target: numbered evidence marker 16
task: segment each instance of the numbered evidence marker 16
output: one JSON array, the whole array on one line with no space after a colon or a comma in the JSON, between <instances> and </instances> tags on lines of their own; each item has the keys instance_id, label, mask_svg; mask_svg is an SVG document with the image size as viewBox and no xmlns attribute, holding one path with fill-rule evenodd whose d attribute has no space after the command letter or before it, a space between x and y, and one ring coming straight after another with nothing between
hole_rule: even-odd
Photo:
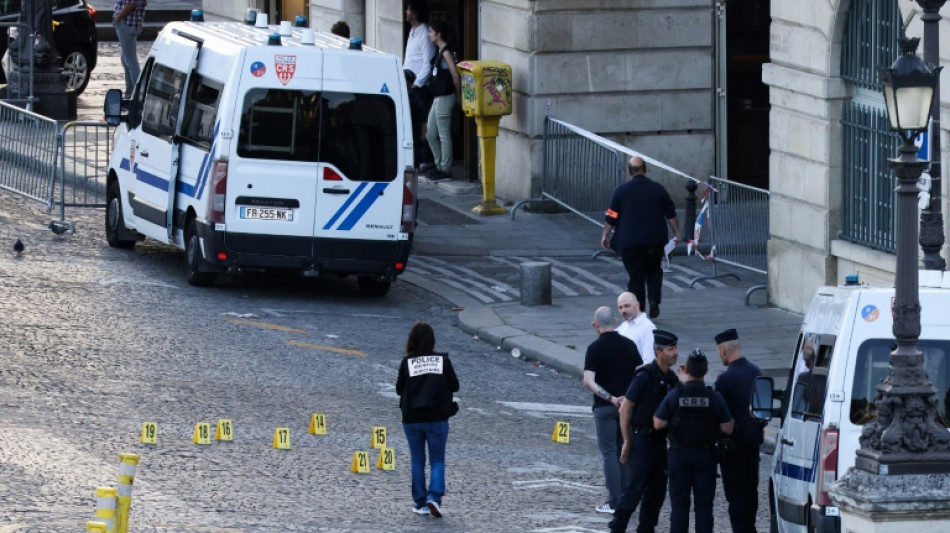
<instances>
[{"instance_id":1,"label":"numbered evidence marker 16","mask_svg":"<svg viewBox=\"0 0 950 533\"><path fill-rule=\"evenodd\" d=\"M552 441L565 444L569 443L570 424L566 422L558 421L555 426L554 431L552 435Z\"/></svg>"},{"instance_id":2,"label":"numbered evidence marker 16","mask_svg":"<svg viewBox=\"0 0 950 533\"><path fill-rule=\"evenodd\" d=\"M351 468L351 472L362 473L370 473L369 460L369 453L366 451L356 451L354 453Z\"/></svg>"},{"instance_id":3,"label":"numbered evidence marker 16","mask_svg":"<svg viewBox=\"0 0 950 533\"><path fill-rule=\"evenodd\" d=\"M230 419L219 419L217 423L215 435L215 439L219 441L233 441L233 427Z\"/></svg>"},{"instance_id":4,"label":"numbered evidence marker 16","mask_svg":"<svg viewBox=\"0 0 950 533\"><path fill-rule=\"evenodd\" d=\"M309 434L327 435L326 418L325 414L319 413L313 413L311 419L309 429Z\"/></svg>"},{"instance_id":5,"label":"numbered evidence marker 16","mask_svg":"<svg viewBox=\"0 0 950 533\"><path fill-rule=\"evenodd\" d=\"M142 426L141 437L141 443L148 444L157 444L157 423L153 422L144 422Z\"/></svg>"},{"instance_id":6,"label":"numbered evidence marker 16","mask_svg":"<svg viewBox=\"0 0 950 533\"><path fill-rule=\"evenodd\" d=\"M280 449L290 449L290 432L289 428L276 428L275 430L273 442L273 448Z\"/></svg>"},{"instance_id":7,"label":"numbered evidence marker 16","mask_svg":"<svg viewBox=\"0 0 950 533\"><path fill-rule=\"evenodd\" d=\"M372 432L371 443L371 447L375 449L386 449L386 431L385 427L373 427Z\"/></svg>"},{"instance_id":8,"label":"numbered evidence marker 16","mask_svg":"<svg viewBox=\"0 0 950 533\"><path fill-rule=\"evenodd\" d=\"M205 445L210 444L211 440L210 428L210 424L206 422L200 422L196 424L193 436L193 444Z\"/></svg>"},{"instance_id":9,"label":"numbered evidence marker 16","mask_svg":"<svg viewBox=\"0 0 950 533\"><path fill-rule=\"evenodd\" d=\"M376 467L382 470L395 470L395 454L393 449L388 447L380 450L380 451Z\"/></svg>"}]
</instances>

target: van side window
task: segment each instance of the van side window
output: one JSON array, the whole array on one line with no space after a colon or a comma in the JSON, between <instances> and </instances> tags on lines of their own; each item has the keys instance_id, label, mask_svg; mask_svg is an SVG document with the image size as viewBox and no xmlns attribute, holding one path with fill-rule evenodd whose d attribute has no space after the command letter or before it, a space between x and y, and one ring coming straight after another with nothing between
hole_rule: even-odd
<instances>
[{"instance_id":1,"label":"van side window","mask_svg":"<svg viewBox=\"0 0 950 533\"><path fill-rule=\"evenodd\" d=\"M798 360L797 376L795 386L792 393L792 416L801 419L807 416L821 416L826 394L827 377L833 354L833 345L821 343L818 336L806 334L803 340Z\"/></svg>"},{"instance_id":2,"label":"van side window","mask_svg":"<svg viewBox=\"0 0 950 533\"><path fill-rule=\"evenodd\" d=\"M862 425L874 420L878 416L874 403L877 393L877 385L887 376L890 353L895 342L891 339L870 339L861 344L858 350L855 365L855 373L852 387L850 417L853 424ZM950 341L919 340L918 346L924 355L926 372L937 391L937 422L946 427L950 427L950 416L948 416L948 403L950 403L950 351Z\"/></svg>"},{"instance_id":3,"label":"van side window","mask_svg":"<svg viewBox=\"0 0 950 533\"><path fill-rule=\"evenodd\" d=\"M154 58L149 58L143 67L142 72L136 86L133 90L133 95L129 97L134 104L130 106L129 121L129 127L134 128L140 126L142 119L142 113L148 82L154 62Z\"/></svg>"},{"instance_id":4,"label":"van side window","mask_svg":"<svg viewBox=\"0 0 950 533\"><path fill-rule=\"evenodd\" d=\"M238 142L238 153L241 157L250 158L312 162L317 162L317 125L319 120L320 100L319 93L312 91L273 89L253 89L247 92L243 103Z\"/></svg>"},{"instance_id":5,"label":"van side window","mask_svg":"<svg viewBox=\"0 0 950 533\"><path fill-rule=\"evenodd\" d=\"M143 107L143 131L151 135L169 141L176 131L176 123L186 75L163 65L154 64L148 84Z\"/></svg>"},{"instance_id":6,"label":"van side window","mask_svg":"<svg viewBox=\"0 0 950 533\"><path fill-rule=\"evenodd\" d=\"M181 134L184 139L208 152L213 140L213 131L219 100L222 85L198 75L192 75L186 101Z\"/></svg>"},{"instance_id":7,"label":"van side window","mask_svg":"<svg viewBox=\"0 0 950 533\"><path fill-rule=\"evenodd\" d=\"M385 95L324 92L323 96L320 138L320 161L335 165L349 180L360 181L387 182L395 179L397 172L397 146L395 105L392 99Z\"/></svg>"}]
</instances>

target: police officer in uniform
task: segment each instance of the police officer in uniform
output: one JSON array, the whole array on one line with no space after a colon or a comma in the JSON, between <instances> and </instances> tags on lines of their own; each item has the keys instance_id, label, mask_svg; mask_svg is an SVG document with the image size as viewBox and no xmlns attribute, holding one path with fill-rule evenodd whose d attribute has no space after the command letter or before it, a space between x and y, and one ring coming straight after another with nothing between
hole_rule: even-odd
<instances>
[{"instance_id":1,"label":"police officer in uniform","mask_svg":"<svg viewBox=\"0 0 950 533\"><path fill-rule=\"evenodd\" d=\"M713 533L713 503L716 485L716 467L715 446L721 435L732 433L734 422L723 398L718 392L706 387L703 379L708 370L708 361L703 351L698 349L690 352L685 367L681 365L676 373L684 383L669 393L654 414L654 428L659 431L667 427L670 444L669 453L669 489L671 504L670 533L688 533L690 498L692 492L695 509L695 533Z\"/></svg>"},{"instance_id":2,"label":"police officer in uniform","mask_svg":"<svg viewBox=\"0 0 950 533\"><path fill-rule=\"evenodd\" d=\"M671 332L657 329L654 333L654 361L639 368L626 393L620 409L620 424L623 440L620 460L621 464L631 463L630 476L625 482L614 516L609 525L611 532L625 532L631 516L639 503L640 506L638 533L652 533L657 525L659 512L666 494L666 484L667 448L665 440L665 431L655 431L653 424L653 415L660 403L679 381L671 369L678 357L677 336Z\"/></svg>"},{"instance_id":3,"label":"police officer in uniform","mask_svg":"<svg viewBox=\"0 0 950 533\"><path fill-rule=\"evenodd\" d=\"M756 518L758 507L758 486L759 480L760 446L763 441L763 426L750 414L751 396L754 379L762 374L759 367L742 356L738 335L736 329L729 329L714 336L721 362L728 367L716 380L715 388L723 397L735 421L735 430L731 440L732 449L724 452L720 467L725 495L728 502L728 509L733 533L755 533Z\"/></svg>"}]
</instances>

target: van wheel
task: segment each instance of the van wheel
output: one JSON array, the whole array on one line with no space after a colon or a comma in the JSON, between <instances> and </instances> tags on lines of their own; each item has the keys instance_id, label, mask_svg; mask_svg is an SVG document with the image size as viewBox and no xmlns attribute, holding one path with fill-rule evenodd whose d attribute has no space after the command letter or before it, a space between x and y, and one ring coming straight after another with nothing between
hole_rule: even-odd
<instances>
[{"instance_id":1,"label":"van wheel","mask_svg":"<svg viewBox=\"0 0 950 533\"><path fill-rule=\"evenodd\" d=\"M360 276L358 279L358 284L361 292L364 296L377 297L382 297L387 294L391 286L391 282L387 281L381 281L374 277Z\"/></svg>"},{"instance_id":2,"label":"van wheel","mask_svg":"<svg viewBox=\"0 0 950 533\"><path fill-rule=\"evenodd\" d=\"M216 277L216 273L212 272L202 272L201 268L205 262L200 247L200 241L195 229L194 221L192 219L186 226L185 238L186 240L186 279L188 283L194 286L206 287L214 284Z\"/></svg>"},{"instance_id":3,"label":"van wheel","mask_svg":"<svg viewBox=\"0 0 950 533\"><path fill-rule=\"evenodd\" d=\"M113 181L109 187L107 193L107 204L105 212L105 229L106 239L109 245L116 248L127 249L133 248L136 243L136 240L128 240L120 238L120 230L125 230L119 186L117 181Z\"/></svg>"}]
</instances>

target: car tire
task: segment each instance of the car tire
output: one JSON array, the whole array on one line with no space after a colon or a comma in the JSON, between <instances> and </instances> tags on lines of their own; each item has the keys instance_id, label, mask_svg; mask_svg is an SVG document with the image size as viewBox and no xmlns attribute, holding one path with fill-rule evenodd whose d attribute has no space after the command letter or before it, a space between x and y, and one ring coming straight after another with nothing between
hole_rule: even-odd
<instances>
[{"instance_id":1,"label":"car tire","mask_svg":"<svg viewBox=\"0 0 950 533\"><path fill-rule=\"evenodd\" d=\"M391 286L391 282L387 281L382 281L374 277L366 276L360 276L358 279L358 284L361 292L364 296L373 297L384 297L388 292Z\"/></svg>"},{"instance_id":2,"label":"car tire","mask_svg":"<svg viewBox=\"0 0 950 533\"><path fill-rule=\"evenodd\" d=\"M79 49L75 49L65 54L62 58L62 70L66 77L66 88L75 91L77 95L81 94L85 89L89 82L91 74L89 55L85 50Z\"/></svg>"},{"instance_id":3,"label":"car tire","mask_svg":"<svg viewBox=\"0 0 950 533\"><path fill-rule=\"evenodd\" d=\"M129 249L135 246L137 240L129 240L121 238L121 230L125 230L122 208L120 188L117 181L113 181L109 186L107 193L107 202L105 212L105 228L106 240L111 247L123 249Z\"/></svg>"},{"instance_id":4,"label":"car tire","mask_svg":"<svg viewBox=\"0 0 950 533\"><path fill-rule=\"evenodd\" d=\"M216 273L212 272L205 272L201 270L206 262L203 257L200 247L200 240L196 232L194 220L190 220L186 226L185 237L186 279L188 283L194 286L205 287L213 285L216 279Z\"/></svg>"}]
</instances>

